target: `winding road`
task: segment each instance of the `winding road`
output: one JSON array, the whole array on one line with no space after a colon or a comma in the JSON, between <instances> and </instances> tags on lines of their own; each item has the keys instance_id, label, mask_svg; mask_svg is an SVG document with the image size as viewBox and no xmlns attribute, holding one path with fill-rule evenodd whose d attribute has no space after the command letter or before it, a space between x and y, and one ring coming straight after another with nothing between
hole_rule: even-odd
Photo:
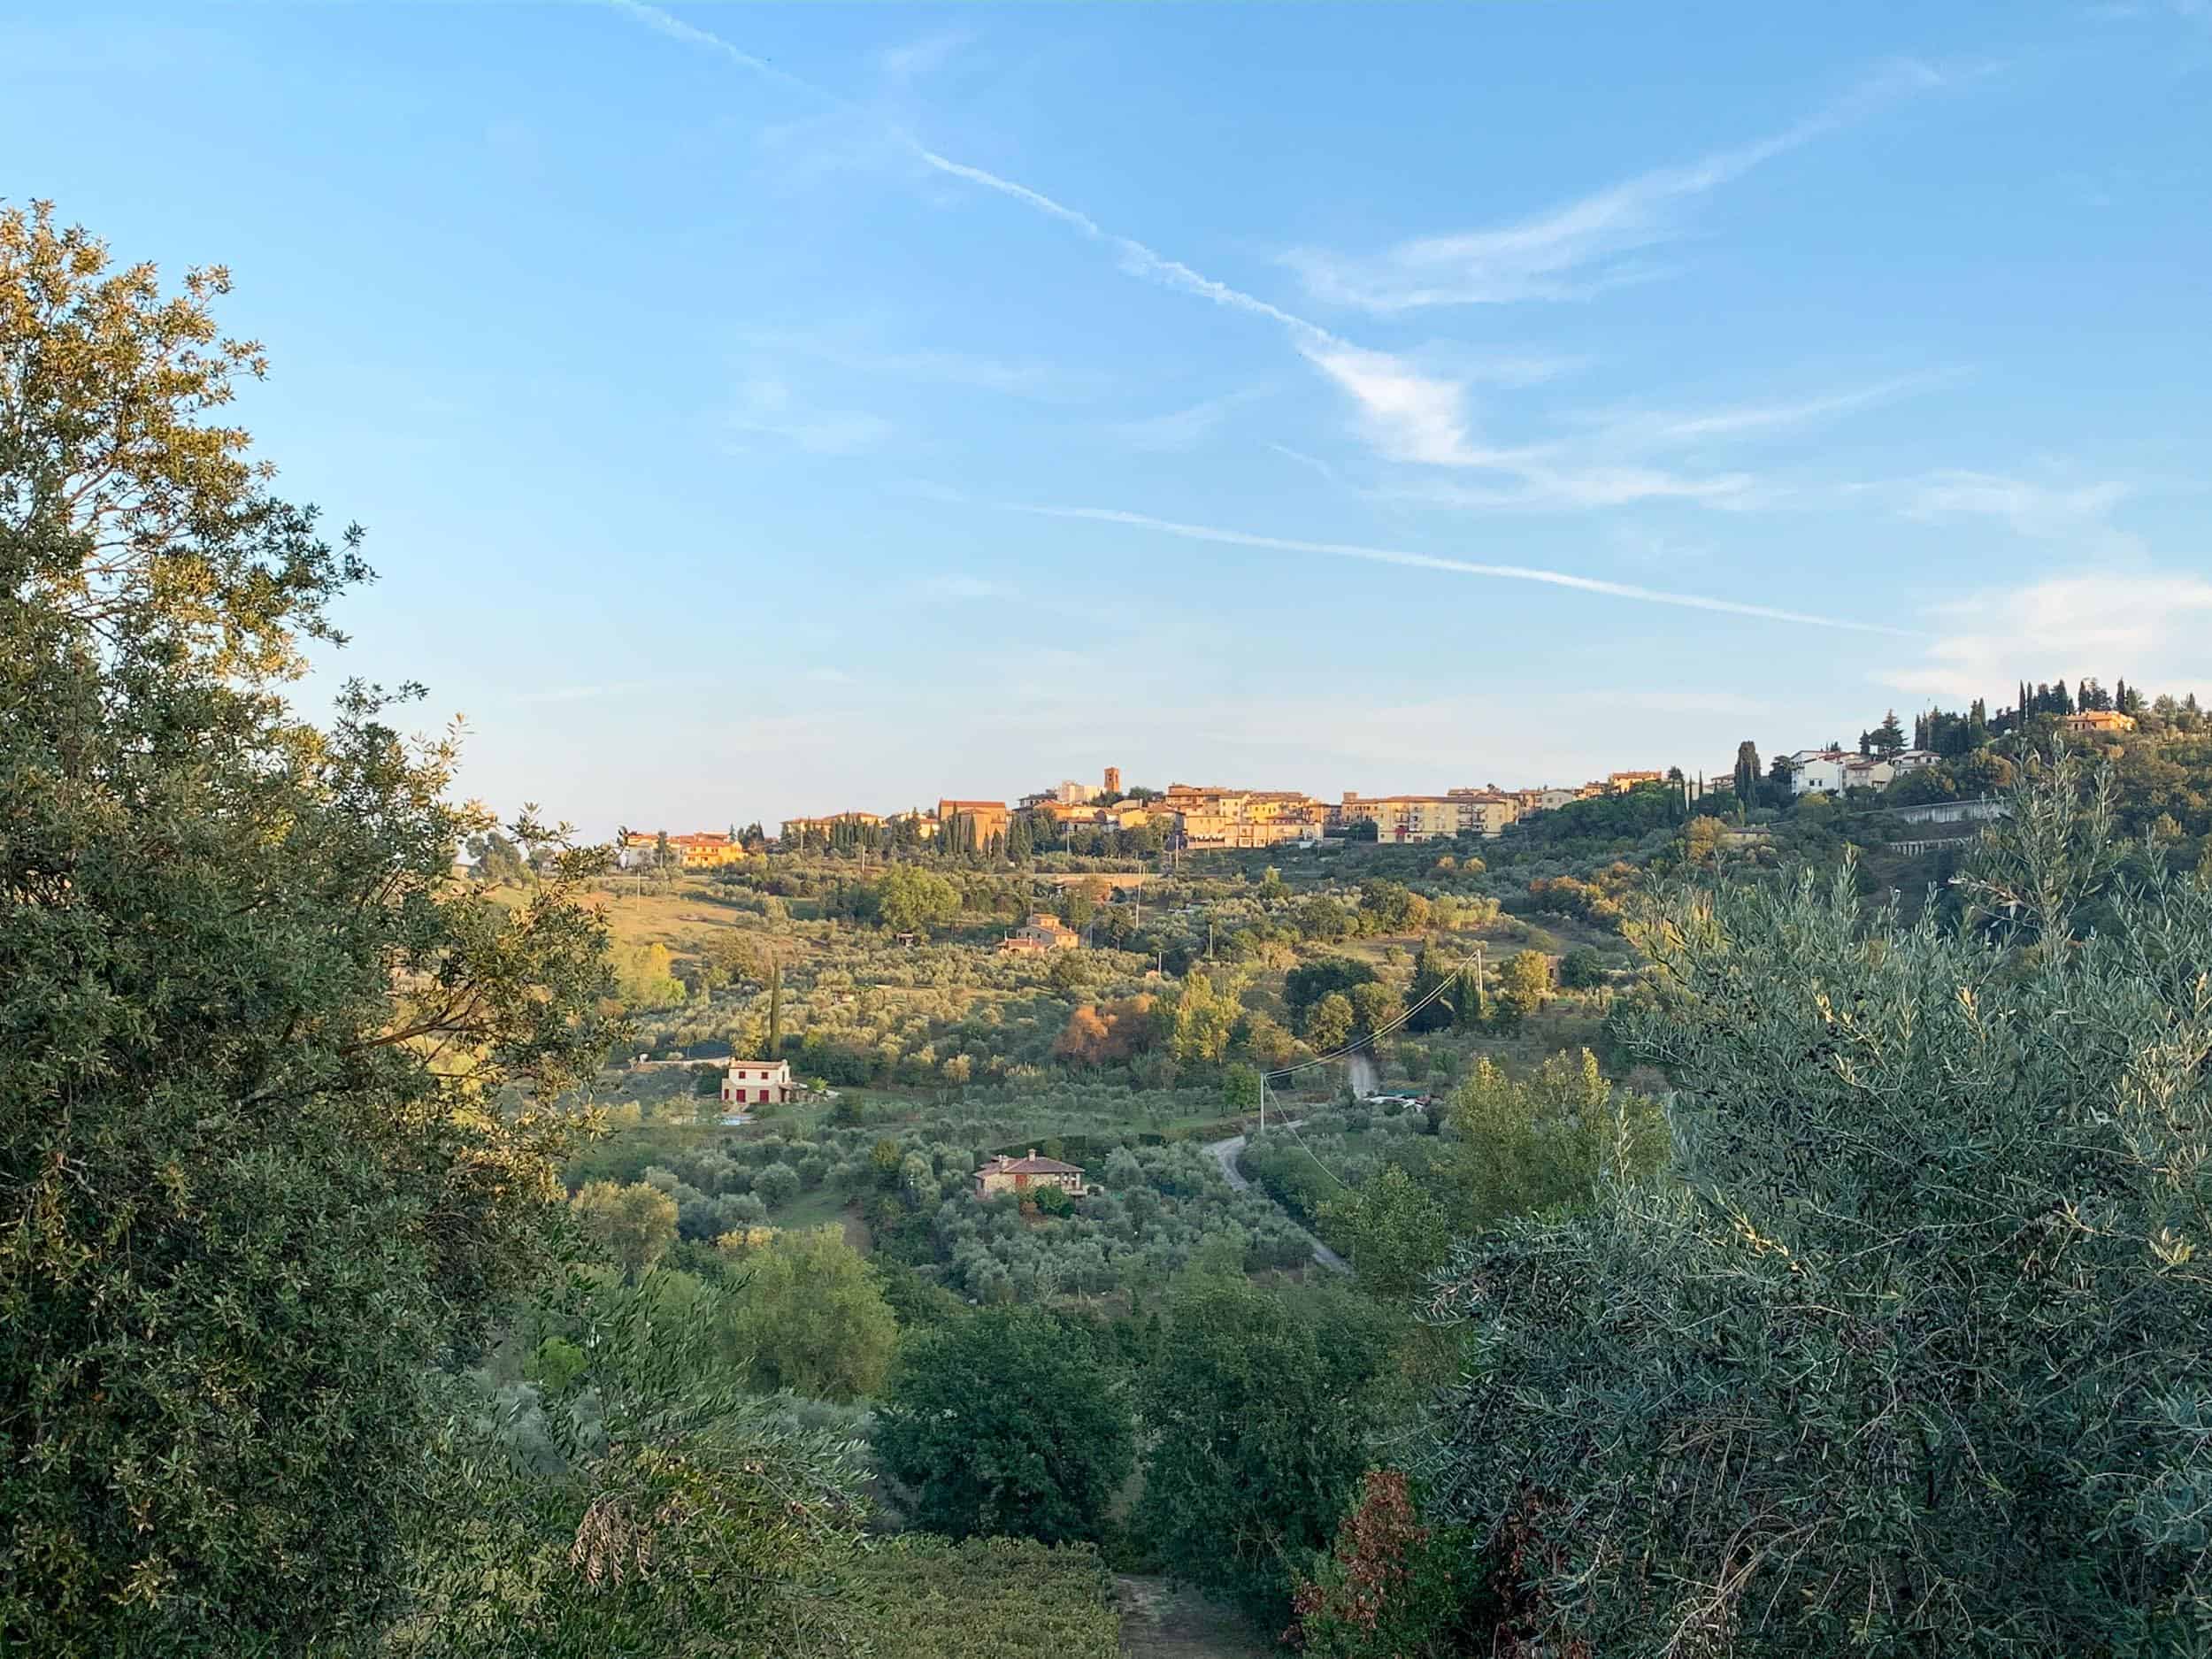
<instances>
[{"instance_id":1,"label":"winding road","mask_svg":"<svg viewBox=\"0 0 2212 1659\"><path fill-rule=\"evenodd\" d=\"M1221 1141L1207 1144L1207 1148L1216 1159L1225 1178L1233 1188L1240 1192L1255 1190L1254 1184L1237 1168L1237 1161L1248 1141L1248 1136L1240 1134ZM1302 1226L1300 1231L1312 1245L1313 1260L1338 1272L1351 1273L1352 1268L1343 1258ZM1302 1120L1288 1120L1280 1126L1294 1129Z\"/></svg>"}]
</instances>

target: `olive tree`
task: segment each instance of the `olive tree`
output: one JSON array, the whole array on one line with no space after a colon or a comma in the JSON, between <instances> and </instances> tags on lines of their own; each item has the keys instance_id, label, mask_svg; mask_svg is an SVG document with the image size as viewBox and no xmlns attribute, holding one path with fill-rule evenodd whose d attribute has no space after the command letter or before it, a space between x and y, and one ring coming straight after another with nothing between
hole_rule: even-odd
<instances>
[{"instance_id":1,"label":"olive tree","mask_svg":"<svg viewBox=\"0 0 2212 1659\"><path fill-rule=\"evenodd\" d=\"M1519 1564L1518 1632L1558 1652L1740 1655L2203 1652L2212 1623L2203 1566L2212 1539L2212 888L2152 872L2131 889L2116 881L2108 802L2062 766L2024 797L1962 886L1973 908L1963 928L1863 908L1849 877L1679 893L1639 926L1659 994L1624 1030L1632 1049L1677 1080L1673 1173L1655 1181L1609 1180L1594 1206L1565 1218L1513 1222L1458 1250L1440 1310L1464 1334L1469 1372L1438 1409L1430 1473L1446 1507Z\"/></svg>"}]
</instances>

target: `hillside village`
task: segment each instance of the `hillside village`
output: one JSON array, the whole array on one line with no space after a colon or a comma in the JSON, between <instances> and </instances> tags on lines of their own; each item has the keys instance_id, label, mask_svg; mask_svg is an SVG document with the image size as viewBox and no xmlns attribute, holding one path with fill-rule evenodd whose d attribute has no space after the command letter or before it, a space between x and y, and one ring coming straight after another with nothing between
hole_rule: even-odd
<instances>
[{"instance_id":1,"label":"hillside village","mask_svg":"<svg viewBox=\"0 0 2212 1659\"><path fill-rule=\"evenodd\" d=\"M1169 785L1165 789L1125 788L1119 767L1107 766L1096 787L1068 780L1012 802L945 796L932 808L880 813L855 810L784 819L772 840L764 830L685 833L624 831L616 851L619 868L712 870L769 851L956 852L1017 859L1048 851L1139 855L1317 846L1350 840L1395 845L1464 838L1495 841L1513 826L1577 803L1649 788L1671 789L1686 803L1735 799L1732 762L1690 773L1681 768L1621 770L1576 787L1455 787L1440 794L1343 795L1331 801L1299 790ZM2129 709L2113 707L2094 680L2083 680L2079 694L2093 706L2058 709L2047 686L1990 719L1931 710L1916 720L1923 734L1947 731L1961 740L1947 750L1907 743L1893 710L1849 749L1832 743L1776 755L1761 781L1763 798L1820 796L1911 807L1956 794L1955 764L2032 726L2053 736L2085 741L2134 733L2143 714L2160 730L2186 730L2198 715L2192 700L2162 699L2171 706L2162 715L2119 682Z\"/></svg>"},{"instance_id":2,"label":"hillside village","mask_svg":"<svg viewBox=\"0 0 2212 1659\"><path fill-rule=\"evenodd\" d=\"M968 853L1019 860L1042 851L1148 855L1314 846L1355 839L1396 845L1464 838L1495 841L1515 826L1584 802L1657 787L1673 790L1689 805L1718 798L1735 803L1740 756L1709 769L1618 770L1576 787L1453 787L1440 794L1363 795L1349 790L1331 800L1295 789L1238 788L1173 783L1164 789L1125 786L1120 767L1107 765L1097 786L1068 780L1012 801L944 796L933 807L880 812L856 810L786 818L772 839L758 824L743 832L622 831L616 849L619 868L713 870L770 850ZM2028 733L2078 741L2116 738L2138 732L2192 733L2202 718L2193 695L2147 700L2121 680L2115 693L2085 678L2076 688L2022 683L2016 703L1991 715L1978 700L1964 715L1932 708L1915 718L1916 741L1909 741L1893 710L1848 749L1836 742L1777 754L1756 782L1761 800L1812 796L1910 806L1958 794L1961 780L1986 795L1993 772L1959 766L2006 739L2015 749Z\"/></svg>"},{"instance_id":3,"label":"hillside village","mask_svg":"<svg viewBox=\"0 0 2212 1659\"><path fill-rule=\"evenodd\" d=\"M1068 780L1012 803L944 798L933 809L882 814L852 810L784 820L778 844L784 850L875 841L892 847L936 844L999 853L1022 844L1041 849L1115 832L1151 850L1199 851L1316 843L1361 833L1388 842L1448 838L1467 833L1493 838L1525 814L1657 780L1661 772L1623 772L1574 789L1456 787L1440 795L1344 795L1329 802L1299 790L1223 787L1174 783L1159 791L1141 787L1124 792L1119 768L1108 766L1098 787ZM652 837L640 836L624 849L640 860L651 849Z\"/></svg>"},{"instance_id":4,"label":"hillside village","mask_svg":"<svg viewBox=\"0 0 2212 1659\"><path fill-rule=\"evenodd\" d=\"M1248 789L1171 784L1164 790L1122 790L1118 768L1107 767L1100 787L1069 780L1013 802L944 798L933 809L879 814L858 810L785 819L772 842L763 833L623 831L618 841L617 864L624 870L721 868L771 849L788 855L826 849L953 849L1016 857L1056 848L1181 853L1320 845L1351 839L1396 844L1460 838L1495 839L1522 819L1571 804L1666 782L1669 772L1620 770L1577 787L1454 787L1440 795L1363 795L1351 791L1331 802L1295 790ZM1853 773L1852 787L1871 780L1870 772ZM1883 765L1878 782L1887 783L1892 770ZM1808 750L1809 764L1826 757Z\"/></svg>"}]
</instances>

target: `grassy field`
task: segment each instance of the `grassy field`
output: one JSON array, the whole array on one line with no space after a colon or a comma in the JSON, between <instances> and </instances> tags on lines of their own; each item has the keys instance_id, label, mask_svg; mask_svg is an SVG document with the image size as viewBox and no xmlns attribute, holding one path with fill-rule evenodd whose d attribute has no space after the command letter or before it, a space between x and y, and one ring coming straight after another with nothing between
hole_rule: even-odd
<instances>
[{"instance_id":1,"label":"grassy field","mask_svg":"<svg viewBox=\"0 0 2212 1659\"><path fill-rule=\"evenodd\" d=\"M826 1186L801 1193L790 1204L769 1212L769 1225L786 1229L797 1230L829 1225L844 1226L847 1218L844 1212L851 1198L846 1192Z\"/></svg>"},{"instance_id":2,"label":"grassy field","mask_svg":"<svg viewBox=\"0 0 2212 1659\"><path fill-rule=\"evenodd\" d=\"M761 918L721 900L717 890L703 881L680 879L664 887L623 882L620 890L601 890L597 896L605 906L615 942L626 946L662 944L676 954L695 954L712 934L748 922L761 926Z\"/></svg>"}]
</instances>

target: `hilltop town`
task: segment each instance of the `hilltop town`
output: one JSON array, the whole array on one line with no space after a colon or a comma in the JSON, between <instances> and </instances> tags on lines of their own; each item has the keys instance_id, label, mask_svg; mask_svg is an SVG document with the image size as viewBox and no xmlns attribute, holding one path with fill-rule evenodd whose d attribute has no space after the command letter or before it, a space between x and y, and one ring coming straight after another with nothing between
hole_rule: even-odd
<instances>
[{"instance_id":1,"label":"hilltop town","mask_svg":"<svg viewBox=\"0 0 2212 1659\"><path fill-rule=\"evenodd\" d=\"M1389 845L1502 837L1510 827L1579 803L1656 787L1674 792L1687 807L1724 795L1734 803L1742 754L1709 770L1618 770L1574 787L1452 787L1439 794L1363 795L1348 790L1330 800L1301 790L1172 784L1163 789L1125 785L1120 767L1107 765L1097 786L1068 780L1011 801L943 796L932 806L883 812L853 810L785 818L772 839L762 827L686 833L622 831L615 851L620 869L714 870L766 851L853 850L966 853L1019 860L1042 851L1127 856L1259 849L1364 841ZM1916 718L1917 741L1908 742L1894 710L1862 734L1855 749L1832 743L1778 754L1755 781L1761 801L1817 795L1863 802L1896 791L1893 804L1909 807L1959 792L1943 775L2000 739L2037 730L2055 738L2086 741L2132 734L2146 718L2156 730L2194 726L2194 699L2163 698L2162 712L2120 681L2112 693L2088 679L2078 687L2021 685L2018 703L1991 716L1978 701L1963 715L1932 710ZM1959 773L1985 795L1990 779Z\"/></svg>"},{"instance_id":2,"label":"hilltop town","mask_svg":"<svg viewBox=\"0 0 2212 1659\"><path fill-rule=\"evenodd\" d=\"M1298 790L1170 784L1165 789L1124 788L1120 770L1109 765L1096 787L1068 780L1012 802L946 797L933 807L884 813L854 810L783 819L776 841L779 850L795 852L829 847L940 848L1020 856L1032 849L1097 847L1102 839L1116 850L1194 852L1306 845L1353 837L1395 844L1469 835L1494 839L1524 817L1664 780L1661 771L1623 771L1572 788L1453 787L1436 795L1363 795L1351 791L1331 802ZM625 870L670 863L687 869L708 869L734 862L766 843L760 834L625 831L617 855Z\"/></svg>"}]
</instances>

